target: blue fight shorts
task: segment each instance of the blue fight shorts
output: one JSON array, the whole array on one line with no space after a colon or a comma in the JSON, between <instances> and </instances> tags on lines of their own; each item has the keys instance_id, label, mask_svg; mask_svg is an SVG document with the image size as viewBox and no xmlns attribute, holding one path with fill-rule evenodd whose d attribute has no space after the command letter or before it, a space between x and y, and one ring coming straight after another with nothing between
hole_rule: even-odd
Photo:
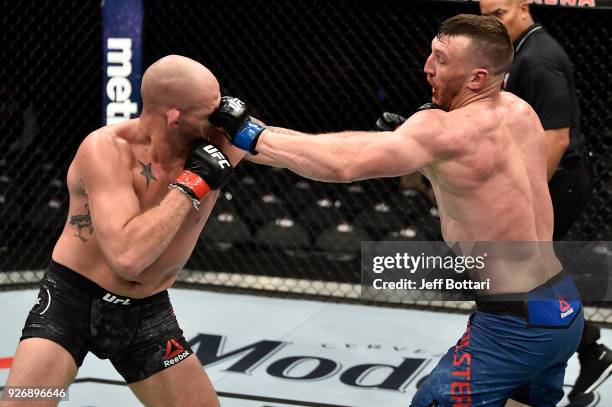
<instances>
[{"instance_id":1,"label":"blue fight shorts","mask_svg":"<svg viewBox=\"0 0 612 407\"><path fill-rule=\"evenodd\" d=\"M577 288L569 275L562 271L546 283L526 294L519 294L521 300L516 301L517 295L512 295L513 301L490 300L493 296L482 297L477 300L477 311L470 317L466 331L454 347L450 348L414 396L410 407L446 406L459 407L484 406L490 407L503 406L509 398L532 406L553 407L563 398L563 381L567 361L574 353L580 341L584 323L582 307Z\"/></svg>"}]
</instances>

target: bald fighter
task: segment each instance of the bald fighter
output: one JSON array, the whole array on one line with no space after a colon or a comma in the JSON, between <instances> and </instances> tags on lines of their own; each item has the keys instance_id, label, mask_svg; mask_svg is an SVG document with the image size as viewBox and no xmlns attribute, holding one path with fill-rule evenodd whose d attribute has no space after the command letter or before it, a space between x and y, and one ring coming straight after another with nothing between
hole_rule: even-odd
<instances>
[{"instance_id":1,"label":"bald fighter","mask_svg":"<svg viewBox=\"0 0 612 407\"><path fill-rule=\"evenodd\" d=\"M144 73L141 90L143 104L142 113L138 118L98 129L85 138L68 170L67 179L70 201L68 219L52 253L52 261L42 280L38 300L27 318L6 386L49 387L65 388L71 383L88 352L110 361L145 406L219 406L217 396L199 361L187 343L177 322L167 293L190 256L218 196L218 191L226 182L244 153L229 144L221 132L210 127L209 116L219 106L220 94L218 81L207 68L188 58L172 55L156 61ZM48 401L2 401L1 407L56 406L58 400Z\"/></svg>"},{"instance_id":2,"label":"bald fighter","mask_svg":"<svg viewBox=\"0 0 612 407\"><path fill-rule=\"evenodd\" d=\"M546 160L546 138L538 117L529 105L514 95L500 92L502 81L512 62L513 48L505 27L493 17L459 15L444 22L431 44L431 53L423 69L432 88L432 103L408 119L395 130L375 133L354 131L313 136L278 128L265 127L250 120L245 105L237 99L223 98L219 110L210 118L213 124L224 128L233 144L254 154L254 160L287 168L305 177L328 182L348 182L377 177L395 177L420 170L431 182L439 205L443 236L448 243L486 241L485 246L497 251L494 260L487 260L487 271L492 279L490 292L478 292L477 311L471 316L467 331L458 343L448 351L414 397L411 406L501 406L520 389L527 388L528 399L520 401L539 407L554 406L563 396L562 385L566 362L578 345L583 322L581 303L571 277L563 272L551 251L553 216L547 185ZM393 122L388 115L381 120Z\"/></svg>"}]
</instances>

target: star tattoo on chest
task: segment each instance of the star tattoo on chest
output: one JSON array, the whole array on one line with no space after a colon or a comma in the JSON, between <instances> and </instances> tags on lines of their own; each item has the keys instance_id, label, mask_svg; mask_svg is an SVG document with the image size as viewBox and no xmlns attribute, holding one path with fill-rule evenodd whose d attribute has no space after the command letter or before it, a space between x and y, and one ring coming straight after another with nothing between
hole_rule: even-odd
<instances>
[{"instance_id":1,"label":"star tattoo on chest","mask_svg":"<svg viewBox=\"0 0 612 407\"><path fill-rule=\"evenodd\" d=\"M158 181L157 180L152 171L151 163L146 164L142 163L144 162L138 161L141 166L142 166L142 171L139 173L142 175L146 178L146 189L148 189L151 180L156 181Z\"/></svg>"}]
</instances>

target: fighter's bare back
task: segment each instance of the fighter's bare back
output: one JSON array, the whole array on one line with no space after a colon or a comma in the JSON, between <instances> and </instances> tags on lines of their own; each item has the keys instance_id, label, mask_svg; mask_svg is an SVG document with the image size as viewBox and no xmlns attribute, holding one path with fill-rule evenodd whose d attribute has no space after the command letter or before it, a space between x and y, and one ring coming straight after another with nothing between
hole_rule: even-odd
<instances>
[{"instance_id":1,"label":"fighter's bare back","mask_svg":"<svg viewBox=\"0 0 612 407\"><path fill-rule=\"evenodd\" d=\"M549 199L541 199L549 194L545 174L540 170L545 164L546 137L537 116L528 104L509 93L502 93L498 99L474 103L447 113L438 112L443 126L455 134L456 141L461 144L462 153L453 159L434 166L426 167L422 171L431 182L435 191L442 222L442 232L446 241L527 241L550 240L552 233L552 206ZM508 186L512 186L513 194L507 194Z\"/></svg>"},{"instance_id":2,"label":"fighter's bare back","mask_svg":"<svg viewBox=\"0 0 612 407\"><path fill-rule=\"evenodd\" d=\"M486 276L494 279L490 292L526 292L543 283L559 270L556 259L550 256L550 242L552 236L553 214L546 176L546 135L535 112L527 103L511 94L503 92L497 97L470 104L450 112L435 111L446 131L454 133L454 137L461 146L461 153L450 160L420 170L431 181L437 200L441 220L443 237L448 242L496 242L488 245L489 252L496 250L497 255L490 258L489 271ZM524 254L528 252L527 256L517 256L518 249Z\"/></svg>"}]
</instances>

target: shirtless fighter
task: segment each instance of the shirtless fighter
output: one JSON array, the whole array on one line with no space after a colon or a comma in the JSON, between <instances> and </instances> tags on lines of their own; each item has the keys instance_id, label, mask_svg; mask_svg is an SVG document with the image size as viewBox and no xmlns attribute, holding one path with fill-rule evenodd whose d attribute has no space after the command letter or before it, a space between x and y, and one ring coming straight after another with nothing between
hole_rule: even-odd
<instances>
[{"instance_id":1,"label":"shirtless fighter","mask_svg":"<svg viewBox=\"0 0 612 407\"><path fill-rule=\"evenodd\" d=\"M67 181L70 198L68 219L52 254L52 261L42 281L38 301L27 318L6 385L13 386L68 388L89 350L102 359L108 358L136 395L147 406L218 406L219 402L208 377L183 336L170 303L167 291L188 259L215 203L218 192L232 174L232 167L246 154L228 143L222 132L211 127L208 116L219 106L220 96L219 84L211 72L199 63L184 57L172 55L162 58L149 67L144 74L141 89L143 108L139 118L98 129L85 138L68 170ZM58 400L48 401L2 401L1 407L56 406ZM209 142L208 136L215 132L215 141L219 148Z\"/></svg>"},{"instance_id":2,"label":"shirtless fighter","mask_svg":"<svg viewBox=\"0 0 612 407\"><path fill-rule=\"evenodd\" d=\"M432 51L423 68L433 89L432 105L407 119L396 130L375 133L354 131L313 136L277 128L265 127L250 120L245 105L237 99L224 98L218 111L210 118L213 124L224 128L233 144L254 154L253 160L285 167L303 176L322 181L347 182L376 177L394 177L420 170L432 183L440 210L443 236L447 242L468 242L483 241L493 244L508 242L510 251L499 250L497 261L487 266L496 295L478 295L477 311L470 318L467 331L442 359L412 400L412 406L502 406L520 390L525 392L519 401L538 407L554 406L563 396L562 385L566 363L578 344L583 323L580 299L570 277L562 271L549 252L553 223L552 207L547 185L546 160L546 138L538 117L528 104L511 94L500 92L501 82L512 61L513 50L507 31L496 18L471 15L460 15L444 21L431 45ZM387 115L381 119L392 124L392 117Z\"/></svg>"}]
</instances>

